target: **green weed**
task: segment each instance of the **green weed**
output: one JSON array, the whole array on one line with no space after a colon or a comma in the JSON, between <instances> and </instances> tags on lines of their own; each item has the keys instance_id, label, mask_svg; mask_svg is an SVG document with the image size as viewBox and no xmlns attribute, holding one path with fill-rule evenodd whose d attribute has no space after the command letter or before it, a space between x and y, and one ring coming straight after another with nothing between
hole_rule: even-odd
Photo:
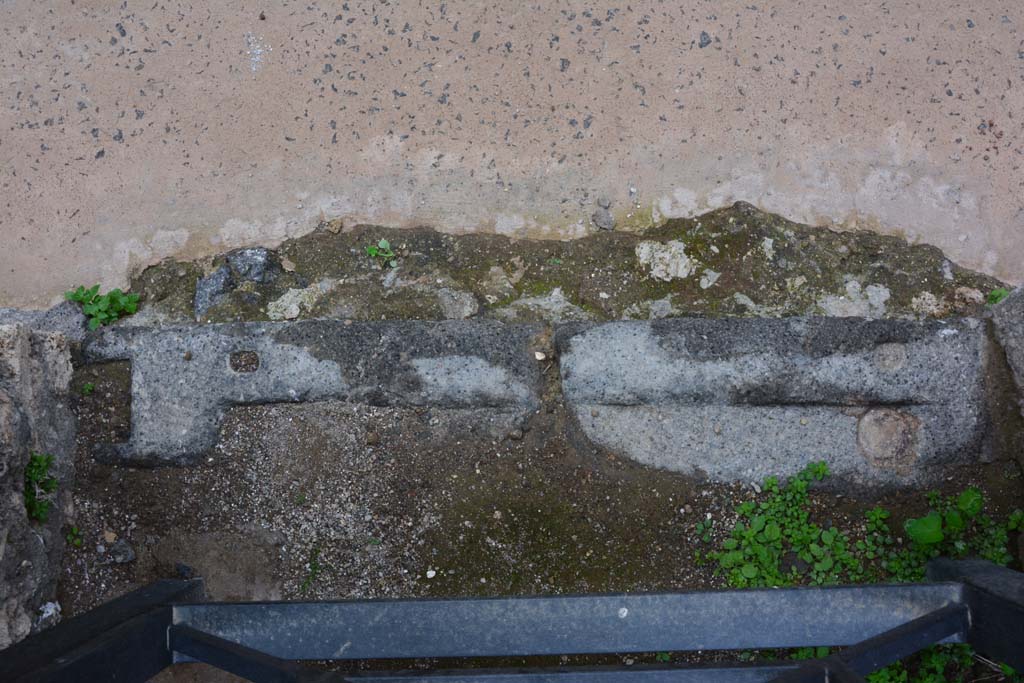
<instances>
[{"instance_id":1,"label":"green weed","mask_svg":"<svg viewBox=\"0 0 1024 683\"><path fill-rule=\"evenodd\" d=\"M307 573L301 585L300 592L305 593L310 589L322 570L322 567L319 561L320 551L319 546L314 546L311 551L307 565Z\"/></svg>"},{"instance_id":2,"label":"green weed","mask_svg":"<svg viewBox=\"0 0 1024 683\"><path fill-rule=\"evenodd\" d=\"M53 456L46 454L38 454L32 453L25 470L24 483L24 502L29 518L41 522L46 522L52 507L58 485L57 479L50 474L50 469L53 463Z\"/></svg>"},{"instance_id":3,"label":"green weed","mask_svg":"<svg viewBox=\"0 0 1024 683\"><path fill-rule=\"evenodd\" d=\"M83 544L83 537L81 531L75 526L71 526L65 538L68 544L77 548L81 548Z\"/></svg>"},{"instance_id":4,"label":"green weed","mask_svg":"<svg viewBox=\"0 0 1024 683\"><path fill-rule=\"evenodd\" d=\"M790 659L797 660L801 660L820 659L829 656L831 648L823 646L819 646L817 647L806 647L798 648L795 652L790 655Z\"/></svg>"},{"instance_id":5,"label":"green weed","mask_svg":"<svg viewBox=\"0 0 1024 683\"><path fill-rule=\"evenodd\" d=\"M1008 289L1000 287L992 290L987 297L988 304L993 305L1000 303L1010 295L1010 291Z\"/></svg>"},{"instance_id":6,"label":"green weed","mask_svg":"<svg viewBox=\"0 0 1024 683\"><path fill-rule=\"evenodd\" d=\"M973 652L968 645L945 645L931 647L921 652L912 666L897 662L867 676L866 680L870 683L944 683L948 681L963 681L966 674L970 672L974 664Z\"/></svg>"},{"instance_id":7,"label":"green weed","mask_svg":"<svg viewBox=\"0 0 1024 683\"><path fill-rule=\"evenodd\" d=\"M698 522L695 526L695 531L698 537L705 543L709 543L711 540L714 522L713 519L706 519Z\"/></svg>"},{"instance_id":8,"label":"green weed","mask_svg":"<svg viewBox=\"0 0 1024 683\"><path fill-rule=\"evenodd\" d=\"M889 580L902 581L920 581L925 577L925 566L930 559L941 556L954 558L979 557L1001 565L1007 565L1013 559L1008 549L1010 531L1021 531L1024 512L1017 510L1004 522L1000 523L983 513L984 501L981 492L975 488L968 488L959 495L942 498L937 492L927 493L930 510L925 516L906 520L904 529L910 541L907 547L897 550L890 549L882 557L882 565ZM879 534L891 535L885 526Z\"/></svg>"},{"instance_id":9,"label":"green weed","mask_svg":"<svg viewBox=\"0 0 1024 683\"><path fill-rule=\"evenodd\" d=\"M99 284L89 289L81 285L76 289L65 293L65 299L81 304L83 313L89 318L89 329L94 330L102 326L116 321L122 317L133 314L137 311L139 295L135 294L124 293L119 289L114 289L103 295L99 295Z\"/></svg>"},{"instance_id":10,"label":"green weed","mask_svg":"<svg viewBox=\"0 0 1024 683\"><path fill-rule=\"evenodd\" d=\"M764 499L759 502L747 501L740 504L736 510L740 517L719 551L709 553L708 558L718 563L718 571L726 576L730 585L736 587L790 586L799 583L827 584L860 579L863 574L863 566L851 552L851 543L847 535L834 528L823 528L810 520L808 489L811 483L822 479L829 473L825 463L813 463L783 485L773 476L763 483Z\"/></svg>"},{"instance_id":11,"label":"green weed","mask_svg":"<svg viewBox=\"0 0 1024 683\"><path fill-rule=\"evenodd\" d=\"M828 475L828 467L822 462L811 464L784 484L772 476L764 482L759 499L744 501L735 508L739 518L727 539L704 555L732 587L756 587L875 582L911 582L924 580L927 561L940 556L956 558L976 556L1004 566L1010 563L1009 533L1024 530L1024 511L1016 510L1002 523L985 513L983 493L972 486L957 495L927 494L929 513L905 521L906 542L899 545L889 525L890 512L878 506L866 511L866 532L856 542L835 527L823 528L811 519L808 488ZM932 683L961 679L972 670L976 658L967 645L929 647L907 664L898 662L867 677L870 683ZM801 648L792 658L819 658L827 655L827 648ZM694 527L695 534L705 543L710 542L710 522L700 521ZM1016 680L1001 670L996 675L1006 680Z\"/></svg>"},{"instance_id":12,"label":"green weed","mask_svg":"<svg viewBox=\"0 0 1024 683\"><path fill-rule=\"evenodd\" d=\"M370 257L379 261L383 264L386 264L393 268L397 266L397 259L395 254L391 247L390 243L386 239L382 239L375 245L368 245L364 248Z\"/></svg>"}]
</instances>

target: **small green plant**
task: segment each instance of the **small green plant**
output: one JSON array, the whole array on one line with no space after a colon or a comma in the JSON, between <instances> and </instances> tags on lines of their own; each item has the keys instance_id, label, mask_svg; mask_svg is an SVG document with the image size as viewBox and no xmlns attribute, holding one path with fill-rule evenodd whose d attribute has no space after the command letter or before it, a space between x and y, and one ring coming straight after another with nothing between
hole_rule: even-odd
<instances>
[{"instance_id":1,"label":"small green plant","mask_svg":"<svg viewBox=\"0 0 1024 683\"><path fill-rule=\"evenodd\" d=\"M53 455L32 453L25 470L24 485L24 500L27 513L29 518L40 522L46 522L53 504L58 484L57 479L50 474L50 469L53 463Z\"/></svg>"},{"instance_id":2,"label":"small green plant","mask_svg":"<svg viewBox=\"0 0 1024 683\"><path fill-rule=\"evenodd\" d=\"M386 264L392 268L397 267L397 259L395 254L391 247L390 243L385 239L380 239L376 245L368 245L364 248L370 257L379 261L383 264Z\"/></svg>"},{"instance_id":3,"label":"small green plant","mask_svg":"<svg viewBox=\"0 0 1024 683\"><path fill-rule=\"evenodd\" d=\"M65 538L68 544L77 548L81 548L83 544L83 537L81 531L75 526L71 526Z\"/></svg>"},{"instance_id":4,"label":"small green plant","mask_svg":"<svg viewBox=\"0 0 1024 683\"><path fill-rule=\"evenodd\" d=\"M828 657L830 653L830 648L826 646L819 646L817 647L806 647L798 648L795 652L790 655L790 659L797 660L803 660L818 659Z\"/></svg>"},{"instance_id":5,"label":"small green plant","mask_svg":"<svg viewBox=\"0 0 1024 683\"><path fill-rule=\"evenodd\" d=\"M1023 680L1020 674L1012 667L1004 663L994 664L1002 677L1014 683L1018 683Z\"/></svg>"},{"instance_id":6,"label":"small green plant","mask_svg":"<svg viewBox=\"0 0 1024 683\"><path fill-rule=\"evenodd\" d=\"M1002 287L993 289L988 295L987 300L988 304L993 305L1000 303L1010 295L1010 291Z\"/></svg>"},{"instance_id":7,"label":"small green plant","mask_svg":"<svg viewBox=\"0 0 1024 683\"><path fill-rule=\"evenodd\" d=\"M695 532L700 540L705 543L710 543L712 536L714 521L713 519L706 519L698 522L695 526Z\"/></svg>"},{"instance_id":8,"label":"small green plant","mask_svg":"<svg viewBox=\"0 0 1024 683\"><path fill-rule=\"evenodd\" d=\"M909 667L900 661L867 676L868 683L944 683L948 681L963 681L966 674L970 672L974 663L973 652L968 645L944 645L927 648L916 659L916 666Z\"/></svg>"},{"instance_id":9,"label":"small green plant","mask_svg":"<svg viewBox=\"0 0 1024 683\"><path fill-rule=\"evenodd\" d=\"M88 396L95 392L95 384L90 382L85 382L81 387L80 391L82 396Z\"/></svg>"},{"instance_id":10,"label":"small green plant","mask_svg":"<svg viewBox=\"0 0 1024 683\"><path fill-rule=\"evenodd\" d=\"M89 289L81 285L76 289L65 293L65 299L81 304L83 313L89 317L89 329L94 330L102 326L116 321L124 316L134 314L137 310L139 295L135 294L124 293L119 289L114 289L103 295L99 295L99 284Z\"/></svg>"},{"instance_id":11,"label":"small green plant","mask_svg":"<svg viewBox=\"0 0 1024 683\"><path fill-rule=\"evenodd\" d=\"M671 660L671 655L667 652L658 652L655 656L655 661L662 663L669 663Z\"/></svg>"},{"instance_id":12,"label":"small green plant","mask_svg":"<svg viewBox=\"0 0 1024 683\"><path fill-rule=\"evenodd\" d=\"M560 258L556 257L552 257L548 259L548 264L551 265L557 266L562 264L563 260Z\"/></svg>"},{"instance_id":13,"label":"small green plant","mask_svg":"<svg viewBox=\"0 0 1024 683\"><path fill-rule=\"evenodd\" d=\"M1010 531L1020 531L1024 522L1024 511L1014 511L1006 521L1000 524L983 512L984 504L982 492L972 487L955 496L942 497L936 492L929 492L928 497L930 511L922 517L908 519L903 527L911 543L901 550L891 550L883 555L883 565L889 578L899 581L923 581L927 561L938 556L957 558L976 556L1001 565L1007 564L1013 559L1008 549ZM881 533L888 535L884 528Z\"/></svg>"},{"instance_id":14,"label":"small green plant","mask_svg":"<svg viewBox=\"0 0 1024 683\"><path fill-rule=\"evenodd\" d=\"M987 304L994 305L999 303L1006 299L1010 294L1010 292L1007 288L999 287L990 291L987 297Z\"/></svg>"},{"instance_id":15,"label":"small green plant","mask_svg":"<svg viewBox=\"0 0 1024 683\"><path fill-rule=\"evenodd\" d=\"M870 674L865 678L870 683L908 683L908 675L902 663L896 663Z\"/></svg>"},{"instance_id":16,"label":"small green plant","mask_svg":"<svg viewBox=\"0 0 1024 683\"><path fill-rule=\"evenodd\" d=\"M320 552L319 546L314 546L311 551L307 565L307 573L301 585L300 592L305 593L310 589L322 570L319 560Z\"/></svg>"},{"instance_id":17,"label":"small green plant","mask_svg":"<svg viewBox=\"0 0 1024 683\"><path fill-rule=\"evenodd\" d=\"M726 576L730 585L736 587L760 587L793 585L806 579L815 584L838 583L841 579L858 580L864 572L862 566L851 552L851 543L847 535L834 528L823 528L810 521L810 513L807 508L809 485L826 477L829 470L824 462L811 464L783 485L775 477L769 477L763 484L765 499L760 502L745 501L736 508L740 518L719 551L707 554L710 559L718 562L718 571Z\"/></svg>"},{"instance_id":18,"label":"small green plant","mask_svg":"<svg viewBox=\"0 0 1024 683\"><path fill-rule=\"evenodd\" d=\"M808 487L829 475L825 463L812 463L783 485L773 476L764 482L759 499L741 502L736 509L739 518L730 534L716 550L709 551L704 557L718 564L716 569L732 587L773 586L871 581L900 582L924 580L926 563L937 556L960 558L974 555L1004 566L1010 562L1009 533L1024 531L1024 511L1016 510L1002 523L984 513L984 498L981 490L971 487L958 494L944 497L937 492L927 493L928 513L905 521L906 543L900 544L889 527L890 512L878 506L866 511L866 530L856 543L836 528L822 528L811 520ZM936 683L949 680L960 681L973 670L975 659L986 664L1005 680L1017 681L999 665L976 657L967 645L945 645L928 648L907 663L896 663L868 676L869 683ZM825 649L801 648L792 658L819 658L828 654ZM695 530L706 544L712 539L700 523Z\"/></svg>"}]
</instances>

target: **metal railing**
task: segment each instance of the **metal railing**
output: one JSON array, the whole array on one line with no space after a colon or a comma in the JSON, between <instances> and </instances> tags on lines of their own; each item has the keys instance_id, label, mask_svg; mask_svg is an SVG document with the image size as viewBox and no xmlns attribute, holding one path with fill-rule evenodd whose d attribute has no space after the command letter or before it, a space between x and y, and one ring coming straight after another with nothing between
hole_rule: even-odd
<instances>
[{"instance_id":1,"label":"metal railing","mask_svg":"<svg viewBox=\"0 0 1024 683\"><path fill-rule=\"evenodd\" d=\"M315 602L203 603L201 581L158 581L0 652L0 681L143 681L175 663L200 661L256 682L327 681L468 683L723 682L787 681L862 681L865 675L935 643L968 643L985 656L1024 670L1024 574L981 561L939 560L928 565L928 583L755 590L559 597ZM302 666L300 660L340 661L427 658L497 658L537 656L793 648L808 646L839 647L838 653L821 659L754 664L589 666L524 669L481 669L336 672Z\"/></svg>"}]
</instances>

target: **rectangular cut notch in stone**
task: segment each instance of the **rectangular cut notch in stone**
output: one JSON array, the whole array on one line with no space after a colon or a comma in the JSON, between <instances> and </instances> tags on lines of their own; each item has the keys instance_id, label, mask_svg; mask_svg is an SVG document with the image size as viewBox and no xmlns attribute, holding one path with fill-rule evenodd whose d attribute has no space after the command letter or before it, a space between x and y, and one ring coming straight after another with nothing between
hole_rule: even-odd
<instances>
[{"instance_id":1,"label":"rectangular cut notch in stone","mask_svg":"<svg viewBox=\"0 0 1024 683\"><path fill-rule=\"evenodd\" d=\"M149 464L185 464L194 461L215 444L225 411L237 405L334 399L388 406L495 407L524 412L539 404L540 373L530 347L540 328L476 322L390 322L345 324L341 321L305 321L293 323L242 323L153 328L112 328L88 337L82 351L87 362L129 359L132 363L132 433L128 443L102 445L96 455L102 459Z\"/></svg>"},{"instance_id":2,"label":"rectangular cut notch in stone","mask_svg":"<svg viewBox=\"0 0 1024 683\"><path fill-rule=\"evenodd\" d=\"M924 322L846 318L794 318L786 319L680 319L568 327L557 334L564 393L585 433L595 442L645 464L688 473L702 473L718 481L758 480L773 474L791 475L811 461L825 460L837 475L863 484L900 484L924 481L939 475L938 465L984 458L986 445L985 355L989 344L981 323L968 319Z\"/></svg>"}]
</instances>

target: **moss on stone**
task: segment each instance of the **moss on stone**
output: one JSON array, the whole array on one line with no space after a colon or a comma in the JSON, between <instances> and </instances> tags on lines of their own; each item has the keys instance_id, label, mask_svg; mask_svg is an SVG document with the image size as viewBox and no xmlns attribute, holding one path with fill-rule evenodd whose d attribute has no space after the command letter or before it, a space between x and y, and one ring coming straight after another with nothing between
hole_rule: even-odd
<instances>
[{"instance_id":1,"label":"moss on stone","mask_svg":"<svg viewBox=\"0 0 1024 683\"><path fill-rule=\"evenodd\" d=\"M140 307L157 309L173 320L192 320L196 282L204 274L201 265L195 262L181 262L169 259L155 266L150 267L132 279L130 290L141 294Z\"/></svg>"},{"instance_id":2,"label":"moss on stone","mask_svg":"<svg viewBox=\"0 0 1024 683\"><path fill-rule=\"evenodd\" d=\"M207 315L210 320L265 320L267 303L291 288L327 279L338 283L322 300L299 317L327 316L360 319L402 318L433 319L445 316L435 293L440 287L473 295L482 305L480 315L508 317L509 305L519 299L544 296L558 287L569 301L599 320L652 315L824 315L839 302L839 310L861 310L867 304L850 300L851 282L855 295L873 286L889 298L872 313L892 317L912 317L979 314L983 306L977 297L1000 285L996 279L955 266L936 248L866 231L844 232L794 223L741 202L691 219L675 219L638 232L598 232L573 241L517 240L490 234L448 235L425 228L401 229L361 226L345 232L322 229L282 244L277 255L295 267L277 282L233 293ZM189 319L195 280L203 271L199 264L168 261L146 270L132 285L144 293L144 302L171 319ZM645 241L682 243L695 271L686 278L656 280L637 258L637 246ZM395 272L366 255L365 246L389 239L400 264ZM512 289L495 285L496 271L508 279Z\"/></svg>"}]
</instances>

